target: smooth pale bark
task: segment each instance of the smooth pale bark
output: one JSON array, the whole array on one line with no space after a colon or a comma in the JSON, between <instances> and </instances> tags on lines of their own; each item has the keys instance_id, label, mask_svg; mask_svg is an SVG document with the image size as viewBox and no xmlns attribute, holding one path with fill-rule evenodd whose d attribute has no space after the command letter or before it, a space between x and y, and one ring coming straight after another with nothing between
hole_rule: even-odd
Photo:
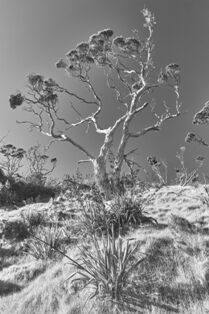
<instances>
[{"instance_id":1,"label":"smooth pale bark","mask_svg":"<svg viewBox=\"0 0 209 314\"><path fill-rule=\"evenodd\" d=\"M101 193L103 193L105 196L106 200L109 200L111 197L113 190L112 183L111 185L111 180L109 179L106 167L106 163L104 158L100 156L100 157L96 159L93 162L94 174L96 183Z\"/></svg>"}]
</instances>

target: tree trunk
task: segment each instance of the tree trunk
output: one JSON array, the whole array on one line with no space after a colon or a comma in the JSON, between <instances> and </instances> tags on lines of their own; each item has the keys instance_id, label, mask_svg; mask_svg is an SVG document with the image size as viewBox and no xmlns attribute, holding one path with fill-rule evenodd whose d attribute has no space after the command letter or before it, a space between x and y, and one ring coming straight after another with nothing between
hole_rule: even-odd
<instances>
[{"instance_id":1,"label":"tree trunk","mask_svg":"<svg viewBox=\"0 0 209 314\"><path fill-rule=\"evenodd\" d=\"M123 185L120 180L120 171L115 172L111 177L108 174L106 168L106 160L100 157L93 161L94 171L95 180L100 192L104 194L106 200L110 200L114 193L115 194L119 194L124 193L124 189Z\"/></svg>"},{"instance_id":2,"label":"tree trunk","mask_svg":"<svg viewBox=\"0 0 209 314\"><path fill-rule=\"evenodd\" d=\"M104 194L106 200L110 200L112 195L114 191L113 190L112 182L109 177L106 168L106 163L104 158L100 157L99 157L93 161L94 173L96 183L100 191L100 192Z\"/></svg>"}]
</instances>

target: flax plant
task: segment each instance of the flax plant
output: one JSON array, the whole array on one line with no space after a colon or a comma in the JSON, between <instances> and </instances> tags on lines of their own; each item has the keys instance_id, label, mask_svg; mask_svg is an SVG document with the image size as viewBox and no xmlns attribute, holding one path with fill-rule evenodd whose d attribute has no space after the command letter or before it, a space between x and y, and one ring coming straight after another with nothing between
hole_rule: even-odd
<instances>
[{"instance_id":1,"label":"flax plant","mask_svg":"<svg viewBox=\"0 0 209 314\"><path fill-rule=\"evenodd\" d=\"M62 240L62 236L61 229L56 226L52 225L52 226L45 228L47 227L39 227L36 231L36 235L35 235L30 232L31 236L33 237L28 240L27 240L25 244L25 251L32 256L37 259L47 260L48 259L54 259L56 256L56 251L61 248Z\"/></svg>"},{"instance_id":2,"label":"flax plant","mask_svg":"<svg viewBox=\"0 0 209 314\"><path fill-rule=\"evenodd\" d=\"M92 236L93 244L93 249L91 250L81 249L81 255L79 259L79 263L76 265L76 271L67 279L72 279L71 283L75 284L79 282L83 284L81 290L87 287L92 289L93 291L90 298L98 297L99 299L110 303L113 309L116 313L125 308L131 308L134 304L132 298L127 296L127 291L126 287L131 275L138 265L144 261L146 257L140 259L136 261L134 255L138 249L138 245L132 246L128 240L125 244L121 237L116 240L114 235L113 224L112 226L112 236L108 233L107 237L103 237L101 244L95 236Z\"/></svg>"}]
</instances>

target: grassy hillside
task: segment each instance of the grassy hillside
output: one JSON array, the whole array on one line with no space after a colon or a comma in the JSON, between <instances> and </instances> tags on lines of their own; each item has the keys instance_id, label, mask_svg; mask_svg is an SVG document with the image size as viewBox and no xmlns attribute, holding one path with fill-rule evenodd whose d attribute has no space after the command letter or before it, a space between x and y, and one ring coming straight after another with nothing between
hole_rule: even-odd
<instances>
[{"instance_id":1,"label":"grassy hillside","mask_svg":"<svg viewBox=\"0 0 209 314\"><path fill-rule=\"evenodd\" d=\"M29 314L121 313L143 313L147 314L182 313L209 313L208 289L209 285L209 220L208 216L209 204L208 186L183 186L178 185L144 189L136 188L127 190L124 196L117 196L109 202L88 193L76 198L69 198L67 193L48 203L31 204L15 210L1 209L0 219L0 313Z\"/></svg>"}]
</instances>

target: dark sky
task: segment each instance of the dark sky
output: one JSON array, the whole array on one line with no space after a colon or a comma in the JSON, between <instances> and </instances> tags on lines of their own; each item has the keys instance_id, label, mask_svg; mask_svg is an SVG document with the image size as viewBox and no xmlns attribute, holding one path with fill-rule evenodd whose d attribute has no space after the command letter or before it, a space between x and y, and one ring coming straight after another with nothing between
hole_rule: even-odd
<instances>
[{"instance_id":1,"label":"dark sky","mask_svg":"<svg viewBox=\"0 0 209 314\"><path fill-rule=\"evenodd\" d=\"M171 169L178 164L175 156L180 146L184 145L184 139L188 131L195 131L209 141L209 127L196 127L192 125L192 119L195 114L209 98L209 0L201 0L88 0L0 0L0 39L1 45L0 56L1 96L0 117L0 135L4 136L9 131L6 141L20 147L27 148L38 142L48 144L48 138L35 132L29 133L26 126L15 124L16 119L25 118L25 114L20 109L13 111L9 108L8 100L11 93L19 90L23 90L26 83L26 75L30 73L40 73L47 77L52 77L69 89L79 91L80 87L76 82L66 76L64 72L55 68L55 62L82 41L87 41L90 35L106 28L110 28L114 30L116 36L121 34L127 36L131 36L131 30L137 28L142 32L143 19L140 12L144 6L153 12L157 22L154 32L155 49L153 57L157 69L173 62L180 64L182 76L181 92L182 110L187 112L177 120L165 124L161 132L141 138L136 142L130 143L130 147L139 147L138 155L134 157L141 163L145 165L145 156L153 154L168 162L168 168ZM51 154L57 156L59 162L55 175L62 175L74 171L77 166L76 161L84 157L76 148L60 143L51 147ZM192 169L195 165L193 157L200 153L207 157L208 150L187 144L186 159L188 168ZM79 139L94 151L98 149L98 137L91 134L89 138L80 131L76 131L75 138ZM167 100L168 105L174 106L174 98L162 89L160 98ZM108 125L113 111L112 107L107 107L103 122ZM140 126L140 118L134 124ZM71 111L65 114L73 115Z\"/></svg>"}]
</instances>

